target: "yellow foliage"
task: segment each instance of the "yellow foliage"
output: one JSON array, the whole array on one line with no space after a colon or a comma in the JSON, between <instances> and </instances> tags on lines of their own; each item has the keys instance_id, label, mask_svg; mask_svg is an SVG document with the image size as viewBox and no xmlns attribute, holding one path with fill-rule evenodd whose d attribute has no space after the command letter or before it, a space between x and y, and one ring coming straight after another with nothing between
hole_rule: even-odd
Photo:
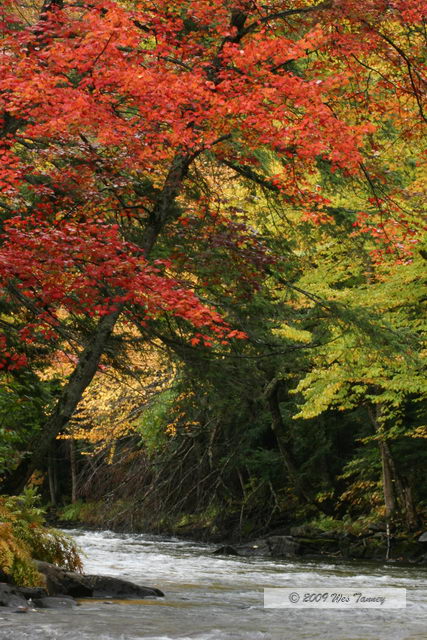
<instances>
[{"instance_id":1,"label":"yellow foliage","mask_svg":"<svg viewBox=\"0 0 427 640\"><path fill-rule=\"evenodd\" d=\"M300 329L284 323L278 328L273 330L272 333L280 337L291 340L304 343L310 343L312 339L312 334L308 331Z\"/></svg>"},{"instance_id":2,"label":"yellow foliage","mask_svg":"<svg viewBox=\"0 0 427 640\"><path fill-rule=\"evenodd\" d=\"M0 570L10 577L15 583L21 586L38 586L44 584L44 578L37 570L33 560L43 560L57 565L69 570L81 570L82 565L75 542L60 531L44 527L42 511L36 504L38 497L31 489L21 496L15 497L0 497Z\"/></svg>"},{"instance_id":3,"label":"yellow foliage","mask_svg":"<svg viewBox=\"0 0 427 640\"><path fill-rule=\"evenodd\" d=\"M109 366L103 365L84 394L83 398L66 434L59 436L59 438L86 441L92 445L90 453L110 448L108 459L111 463L113 459L116 441L136 431L135 421L154 396L169 387L175 375L174 367L163 357L155 346L145 345L143 350L128 349L126 369L122 370Z\"/></svg>"},{"instance_id":4,"label":"yellow foliage","mask_svg":"<svg viewBox=\"0 0 427 640\"><path fill-rule=\"evenodd\" d=\"M413 438L427 438L427 426L423 425L425 426L419 426L414 429L414 430L409 432L408 435Z\"/></svg>"},{"instance_id":5,"label":"yellow foliage","mask_svg":"<svg viewBox=\"0 0 427 640\"><path fill-rule=\"evenodd\" d=\"M6 574L11 576L16 583L25 586L34 586L43 584L42 578L36 569L32 561L29 547L24 541L17 538L14 532L12 523L3 521L0 525L0 569Z\"/></svg>"}]
</instances>

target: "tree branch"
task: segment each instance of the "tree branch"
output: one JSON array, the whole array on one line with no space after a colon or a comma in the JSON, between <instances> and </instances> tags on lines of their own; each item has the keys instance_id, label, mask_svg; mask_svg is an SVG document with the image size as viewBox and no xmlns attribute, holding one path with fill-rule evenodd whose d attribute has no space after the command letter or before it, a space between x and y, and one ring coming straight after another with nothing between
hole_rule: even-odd
<instances>
[{"instance_id":1,"label":"tree branch","mask_svg":"<svg viewBox=\"0 0 427 640\"><path fill-rule=\"evenodd\" d=\"M332 7L332 0L326 0L326 1L318 5L285 10L283 11L270 14L251 23L246 28L242 30L240 39L257 29L260 25L269 23L274 20L284 19L296 15L307 14L322 10L328 9Z\"/></svg>"}]
</instances>

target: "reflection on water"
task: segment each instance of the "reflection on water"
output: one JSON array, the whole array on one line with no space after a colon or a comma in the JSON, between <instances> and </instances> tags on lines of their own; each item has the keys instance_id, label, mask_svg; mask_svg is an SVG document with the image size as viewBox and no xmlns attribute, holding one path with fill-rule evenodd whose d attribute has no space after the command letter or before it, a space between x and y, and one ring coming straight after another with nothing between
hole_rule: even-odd
<instances>
[{"instance_id":1,"label":"reflection on water","mask_svg":"<svg viewBox=\"0 0 427 640\"><path fill-rule=\"evenodd\" d=\"M164 599L139 601L85 600L76 609L35 611L24 615L0 614L0 640L203 640L427 640L427 590L425 569L414 567L405 568L386 563L382 566L355 564L322 564L306 561L275 561L268 559L211 556L213 546L153 536L104 532L72 531L73 535L86 553L85 572L119 576L147 586L159 587L166 595ZM290 587L329 590L338 584L342 587L372 588L389 587L405 587L408 591L406 610L276 610L263 608L263 587Z\"/></svg>"}]
</instances>

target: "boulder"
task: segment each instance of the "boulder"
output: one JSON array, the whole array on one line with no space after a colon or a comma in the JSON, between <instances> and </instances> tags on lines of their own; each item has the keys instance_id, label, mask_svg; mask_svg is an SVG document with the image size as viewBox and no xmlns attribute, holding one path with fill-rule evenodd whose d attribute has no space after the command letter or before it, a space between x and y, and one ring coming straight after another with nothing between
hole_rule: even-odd
<instances>
[{"instance_id":1,"label":"boulder","mask_svg":"<svg viewBox=\"0 0 427 640\"><path fill-rule=\"evenodd\" d=\"M291 536L283 535L274 535L267 538L253 541L243 545L239 545L236 547L239 555L246 556L262 556L282 558L288 558L296 556L300 551L300 542Z\"/></svg>"},{"instance_id":2,"label":"boulder","mask_svg":"<svg viewBox=\"0 0 427 640\"><path fill-rule=\"evenodd\" d=\"M299 554L301 546L299 541L294 539L292 536L271 536L267 538L267 543L270 550L270 554L272 557L285 558L293 557Z\"/></svg>"},{"instance_id":3,"label":"boulder","mask_svg":"<svg viewBox=\"0 0 427 640\"><path fill-rule=\"evenodd\" d=\"M38 571L44 575L46 580L46 588L49 596L66 595L79 598L90 597L93 595L93 591L85 582L83 575L73 572L69 572L49 563L41 561L35 561L36 566Z\"/></svg>"},{"instance_id":4,"label":"boulder","mask_svg":"<svg viewBox=\"0 0 427 640\"><path fill-rule=\"evenodd\" d=\"M20 594L18 588L10 585L6 583L0 583L0 606L4 607L8 607L16 609L20 607L27 607L27 602L24 596Z\"/></svg>"},{"instance_id":5,"label":"boulder","mask_svg":"<svg viewBox=\"0 0 427 640\"><path fill-rule=\"evenodd\" d=\"M284 558L293 557L300 552L300 542L291 536L283 535L274 535L267 538L254 540L247 543L232 546L228 545L220 547L213 552L214 555L231 555L247 557L264 556L271 557Z\"/></svg>"},{"instance_id":6,"label":"boulder","mask_svg":"<svg viewBox=\"0 0 427 640\"><path fill-rule=\"evenodd\" d=\"M427 543L427 532L425 532L418 538L418 542L423 543Z\"/></svg>"},{"instance_id":7,"label":"boulder","mask_svg":"<svg viewBox=\"0 0 427 640\"><path fill-rule=\"evenodd\" d=\"M39 587L16 587L20 595L24 596L27 600L31 599L33 600L37 598L42 598L48 595L46 589Z\"/></svg>"},{"instance_id":8,"label":"boulder","mask_svg":"<svg viewBox=\"0 0 427 640\"><path fill-rule=\"evenodd\" d=\"M244 544L238 545L236 547L239 556L251 557L256 556L271 556L271 552L270 547L266 539L257 539Z\"/></svg>"},{"instance_id":9,"label":"boulder","mask_svg":"<svg viewBox=\"0 0 427 640\"><path fill-rule=\"evenodd\" d=\"M240 555L236 548L230 545L225 545L221 547L220 547L214 551L213 551L212 555L227 555L238 556Z\"/></svg>"},{"instance_id":10,"label":"boulder","mask_svg":"<svg viewBox=\"0 0 427 640\"><path fill-rule=\"evenodd\" d=\"M76 598L96 597L103 598L118 598L122 599L131 598L142 598L160 597L165 596L159 589L137 585L132 582L115 577L79 574L61 569L51 564L45 562L37 561L36 564L38 571L42 573L46 579L46 586L49 596L66 595Z\"/></svg>"},{"instance_id":11,"label":"boulder","mask_svg":"<svg viewBox=\"0 0 427 640\"><path fill-rule=\"evenodd\" d=\"M86 586L92 590L92 596L102 598L109 597L122 599L131 598L142 598L163 597L164 595L159 589L143 586L136 585L135 583L115 577L92 575L86 575L82 577Z\"/></svg>"}]
</instances>

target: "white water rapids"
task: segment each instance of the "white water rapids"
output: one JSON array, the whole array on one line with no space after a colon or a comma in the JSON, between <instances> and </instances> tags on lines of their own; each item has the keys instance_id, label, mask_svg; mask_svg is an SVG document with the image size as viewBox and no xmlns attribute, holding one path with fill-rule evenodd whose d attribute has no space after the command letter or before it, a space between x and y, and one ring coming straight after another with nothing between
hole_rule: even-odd
<instances>
[{"instance_id":1,"label":"white water rapids","mask_svg":"<svg viewBox=\"0 0 427 640\"><path fill-rule=\"evenodd\" d=\"M0 640L322 640L427 640L427 568L403 567L388 563L383 565L326 563L308 561L212 556L215 546L140 534L119 534L108 531L92 532L75 530L71 532L86 555L84 565L85 572L122 577L142 585L158 587L165 593L166 598L125 604L85 600L75 609L39 610L23 614L2 613L0 620ZM268 587L285 587L329 590L338 584L342 587L370 588L403 587L407 589L407 608L398 610L364 609L341 610L337 609L265 609L263 605L263 588Z\"/></svg>"}]
</instances>

